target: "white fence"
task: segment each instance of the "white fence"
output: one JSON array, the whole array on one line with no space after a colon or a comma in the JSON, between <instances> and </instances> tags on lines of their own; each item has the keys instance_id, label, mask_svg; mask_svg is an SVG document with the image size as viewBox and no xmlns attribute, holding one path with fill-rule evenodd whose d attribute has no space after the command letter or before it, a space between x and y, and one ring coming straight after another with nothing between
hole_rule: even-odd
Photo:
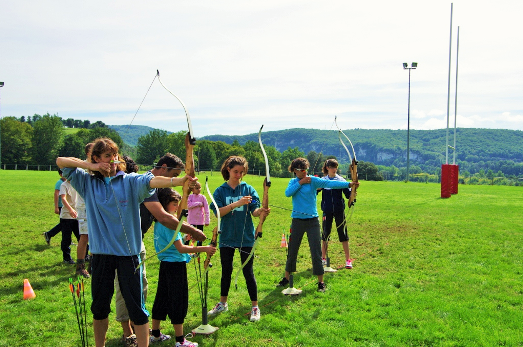
<instances>
[{"instance_id":1,"label":"white fence","mask_svg":"<svg viewBox=\"0 0 523 347\"><path fill-rule=\"evenodd\" d=\"M41 165L19 164L8 164L2 163L0 167L4 170L22 170L43 171L55 171L58 169L57 165L53 164L54 165Z\"/></svg>"}]
</instances>

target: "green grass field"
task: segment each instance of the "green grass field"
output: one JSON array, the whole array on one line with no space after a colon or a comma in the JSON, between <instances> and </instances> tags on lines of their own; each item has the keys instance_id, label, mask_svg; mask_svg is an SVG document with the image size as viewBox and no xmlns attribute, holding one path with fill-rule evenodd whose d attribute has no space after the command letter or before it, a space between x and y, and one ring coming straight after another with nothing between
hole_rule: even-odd
<instances>
[{"instance_id":1,"label":"green grass field","mask_svg":"<svg viewBox=\"0 0 523 347\"><path fill-rule=\"evenodd\" d=\"M312 276L309 249L306 239L302 242L294 285L304 291L300 296L286 297L275 286L284 272L285 250L279 247L282 233L289 233L290 213L291 202L283 193L289 179L275 179L268 195L272 210L264 225L264 234L259 244L254 266L258 284L261 321L256 323L249 322L250 303L243 277L238 281L238 291L232 284L229 296L229 311L209 321L220 330L209 336L198 335L193 340L204 346L523 346L523 305L522 251L523 237L521 210L523 206L521 187L493 186L459 186L459 194L441 200L439 184L361 181L356 207L349 224L350 245L354 266L352 270L343 269L343 252L336 235L329 245L332 267L341 267L337 273L326 273L327 292L316 292L316 277ZM57 172L0 171L0 334L0 346L80 346L80 338L68 281L75 268L61 263L60 235L52 240L51 247L45 244L42 234L58 222L52 204L54 184L58 178ZM194 264L188 265L190 293L189 311L185 324L186 333L201 324L201 308L196 286ZM209 307L219 300L220 263L218 252L213 258L214 267L209 272ZM146 265L150 288L146 307L151 310L156 290L158 261L152 258ZM106 346L121 346L121 329L112 312ZM37 296L33 301L23 301L23 278L28 278ZM261 192L263 177L247 176L245 180ZM209 177L211 190L222 183L222 178L215 173ZM153 254L153 234L146 234L146 248ZM173 327L164 321L161 332L173 334ZM217 220L213 218L205 233L209 236ZM161 346L175 346L172 341L161 342ZM86 295L90 290L89 279L86 283ZM90 345L94 346L90 325ZM205 180L203 172L198 178Z\"/></svg>"}]
</instances>

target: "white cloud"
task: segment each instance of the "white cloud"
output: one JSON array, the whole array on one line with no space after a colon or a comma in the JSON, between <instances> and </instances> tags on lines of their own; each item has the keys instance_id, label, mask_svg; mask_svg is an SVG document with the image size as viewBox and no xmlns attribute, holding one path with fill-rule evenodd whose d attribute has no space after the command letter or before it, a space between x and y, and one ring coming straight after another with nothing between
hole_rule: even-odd
<instances>
[{"instance_id":1,"label":"white cloud","mask_svg":"<svg viewBox=\"0 0 523 347\"><path fill-rule=\"evenodd\" d=\"M447 127L447 124L446 117L442 118L430 118L421 125L420 130L421 130L442 129Z\"/></svg>"},{"instance_id":2,"label":"white cloud","mask_svg":"<svg viewBox=\"0 0 523 347\"><path fill-rule=\"evenodd\" d=\"M504 112L500 115L499 120L501 121L513 123L519 123L520 126L523 122L523 114L515 115L511 115L510 112Z\"/></svg>"},{"instance_id":3,"label":"white cloud","mask_svg":"<svg viewBox=\"0 0 523 347\"><path fill-rule=\"evenodd\" d=\"M411 111L411 115L413 118L422 119L426 118L427 114L424 111L420 110L416 110L416 109Z\"/></svg>"},{"instance_id":4,"label":"white cloud","mask_svg":"<svg viewBox=\"0 0 523 347\"><path fill-rule=\"evenodd\" d=\"M428 112L428 116L438 116L445 115L446 113L445 111L436 109L433 109Z\"/></svg>"},{"instance_id":5,"label":"white cloud","mask_svg":"<svg viewBox=\"0 0 523 347\"><path fill-rule=\"evenodd\" d=\"M109 124L129 124L158 68L166 86L183 99L192 116L195 130L200 136L217 133L235 134L256 132L262 122L274 130L296 127L325 129L329 127L335 114L349 128L407 128L408 73L402 67L403 62L418 62L418 68L411 71L411 129L445 128L446 122L450 3L440 2L394 1L377 0L364 2L266 1L257 3L230 1L177 2L93 1L74 5L62 0L19 1L3 0L0 15L0 43L5 54L0 55L0 79L6 83L0 92L1 116L17 116L57 112L64 118L89 116L91 121L101 120ZM456 31L460 25L458 105L458 123L479 127L523 129L521 99L523 80L523 45L518 44L523 27L519 17L523 10L523 1L502 0L495 3L455 0L450 109L453 120L455 79ZM155 81L134 123L162 127L171 131L184 130L185 123L180 105Z\"/></svg>"}]
</instances>

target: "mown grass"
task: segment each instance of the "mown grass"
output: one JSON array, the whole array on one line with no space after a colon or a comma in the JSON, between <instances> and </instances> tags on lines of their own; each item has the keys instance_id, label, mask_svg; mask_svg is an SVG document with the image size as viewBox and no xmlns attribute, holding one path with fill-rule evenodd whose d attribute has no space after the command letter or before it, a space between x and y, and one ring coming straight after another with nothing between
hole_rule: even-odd
<instances>
[{"instance_id":1,"label":"mown grass","mask_svg":"<svg viewBox=\"0 0 523 347\"><path fill-rule=\"evenodd\" d=\"M466 346L523 346L523 310L522 250L523 238L521 212L523 201L520 187L492 186L459 186L459 194L447 199L440 199L440 184L390 182L361 182L356 209L350 220L351 253L355 268L324 275L328 288L325 294L316 292L316 280L312 275L308 245L304 239L298 260L298 271L295 275L295 286L304 292L296 297L284 296L274 285L283 275L286 251L280 247L281 233L289 233L290 215L291 201L282 194L289 180L274 178L270 193L271 214L266 221L255 261L262 318L257 324L248 321L250 303L242 275L238 282L238 290L231 286L228 312L209 321L220 330L209 336L196 336L193 340L204 346ZM0 269L0 346L78 346L80 341L73 305L67 282L74 268L62 264L58 236L47 247L41 234L56 224L58 217L53 214L52 197L54 184L58 177L56 172L0 171L0 258L3 264ZM188 269L191 290L189 312L185 325L186 333L201 324L201 307L195 285L194 265L190 262ZM218 253L213 259L214 266L209 273L209 307L219 300L220 263ZM146 307L151 308L156 289L159 262L154 258L148 262L149 294ZM111 313L106 346L120 346L121 329ZM333 266L342 267L343 253L336 237L329 248ZM28 278L37 296L33 301L22 301L23 278ZM261 191L263 177L247 176L246 181ZM209 179L212 190L223 182L215 172ZM152 255L152 231L146 235L146 247ZM165 334L173 334L173 328L166 322L161 325ZM209 236L216 222L214 218L206 231ZM162 346L174 346L174 341L165 341ZM86 290L91 290L88 280Z\"/></svg>"}]
</instances>

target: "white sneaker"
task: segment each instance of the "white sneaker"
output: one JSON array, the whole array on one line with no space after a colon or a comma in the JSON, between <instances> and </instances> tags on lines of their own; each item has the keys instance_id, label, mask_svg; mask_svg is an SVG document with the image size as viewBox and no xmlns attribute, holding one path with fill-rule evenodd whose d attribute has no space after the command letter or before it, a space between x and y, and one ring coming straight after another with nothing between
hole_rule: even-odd
<instances>
[{"instance_id":1,"label":"white sneaker","mask_svg":"<svg viewBox=\"0 0 523 347\"><path fill-rule=\"evenodd\" d=\"M159 342L165 341L171 339L171 337L170 335L166 335L162 333L161 332L159 337L156 337L152 335L150 337L150 343Z\"/></svg>"},{"instance_id":2,"label":"white sneaker","mask_svg":"<svg viewBox=\"0 0 523 347\"><path fill-rule=\"evenodd\" d=\"M216 304L214 308L209 311L208 310L208 315L213 316L225 311L228 311L228 304L226 303L218 302L220 303Z\"/></svg>"},{"instance_id":3,"label":"white sneaker","mask_svg":"<svg viewBox=\"0 0 523 347\"><path fill-rule=\"evenodd\" d=\"M260 320L260 311L258 307L256 306L257 307L252 307L251 315L250 316L250 320L251 322L255 322Z\"/></svg>"},{"instance_id":4,"label":"white sneaker","mask_svg":"<svg viewBox=\"0 0 523 347\"><path fill-rule=\"evenodd\" d=\"M185 339L183 343L176 342L176 347L198 347L198 343L189 341Z\"/></svg>"}]
</instances>

